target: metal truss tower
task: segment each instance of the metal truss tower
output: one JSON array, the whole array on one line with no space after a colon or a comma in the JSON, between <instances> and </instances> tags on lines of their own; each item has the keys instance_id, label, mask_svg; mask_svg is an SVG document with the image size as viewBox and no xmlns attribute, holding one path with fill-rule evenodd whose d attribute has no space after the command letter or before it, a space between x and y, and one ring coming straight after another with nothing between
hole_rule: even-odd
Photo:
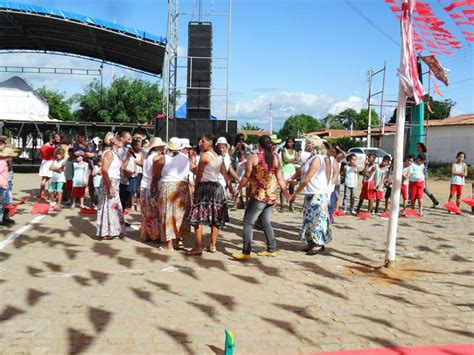
<instances>
[{"instance_id":1,"label":"metal truss tower","mask_svg":"<svg viewBox=\"0 0 474 355\"><path fill-rule=\"evenodd\" d=\"M179 30L178 26L179 12L179 0L168 0L168 17L167 40L163 76L163 112L166 118L166 140L169 140L169 119L175 117L177 94L177 77L178 43L178 34Z\"/></svg>"}]
</instances>

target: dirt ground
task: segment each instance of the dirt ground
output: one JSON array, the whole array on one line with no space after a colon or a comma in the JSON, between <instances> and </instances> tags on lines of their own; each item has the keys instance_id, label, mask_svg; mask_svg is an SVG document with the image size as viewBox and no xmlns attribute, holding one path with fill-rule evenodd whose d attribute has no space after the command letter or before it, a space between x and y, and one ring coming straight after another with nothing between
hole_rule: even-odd
<instances>
[{"instance_id":1,"label":"dirt ground","mask_svg":"<svg viewBox=\"0 0 474 355\"><path fill-rule=\"evenodd\" d=\"M69 353L148 353L223 354L225 328L232 330L236 339L235 353L290 353L401 346L472 343L473 335L474 279L472 274L474 219L466 207L464 215L451 215L442 209L426 209L423 219L406 218L400 219L397 249L398 257L394 270L383 268L387 221L379 217L363 221L351 216L338 217L332 228L334 239L323 255L308 256L301 252L297 235L301 222L301 213L281 213L274 211L273 222L279 249L277 258L255 257L245 264L231 260L230 255L241 248L243 210L231 210L231 222L221 231L217 254L204 253L202 257L187 257L181 252L162 252L153 244L139 241L140 216L134 212L128 217L133 227L122 240L102 241L95 239L95 216L79 214L77 210L69 209L42 217L31 215L33 199L18 208L15 226L0 229L0 353L62 354ZM37 174L15 174L15 199L36 194L39 183ZM441 202L446 202L449 192L449 181L432 180L429 186ZM264 233L255 232L254 251L264 250ZM469 184L465 189L465 196L472 192Z\"/></svg>"}]
</instances>

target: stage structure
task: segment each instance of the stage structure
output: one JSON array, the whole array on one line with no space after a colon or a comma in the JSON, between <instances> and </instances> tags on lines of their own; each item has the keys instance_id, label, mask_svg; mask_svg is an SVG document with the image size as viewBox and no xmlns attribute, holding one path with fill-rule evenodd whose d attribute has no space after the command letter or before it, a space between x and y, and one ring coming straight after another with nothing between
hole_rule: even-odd
<instances>
[{"instance_id":1,"label":"stage structure","mask_svg":"<svg viewBox=\"0 0 474 355\"><path fill-rule=\"evenodd\" d=\"M161 77L163 70L163 64L167 39L143 31L87 16L46 7L8 2L0 0L0 54L23 53L36 53L76 57L100 63L99 70L88 69L2 66L0 72L30 74L93 75L102 76L104 63L120 67L156 77ZM101 137L108 131L129 130L134 132L138 131L149 136L153 134L154 125L141 125L125 123L64 122L47 118L42 119L10 117L5 113L12 111L5 109L0 114L0 134L7 133L25 149L31 150L32 161L16 161L28 165L35 164L36 149L41 141L43 135L58 132L72 136L80 129L85 130L91 138L97 136Z\"/></svg>"},{"instance_id":2,"label":"stage structure","mask_svg":"<svg viewBox=\"0 0 474 355\"><path fill-rule=\"evenodd\" d=\"M192 124L199 131L205 131L198 127L211 127L206 121L213 119L212 104L213 99L225 99L223 117L216 118L225 121L224 125L213 125L213 127L220 127L220 131L213 131L214 134L222 134L227 132L232 138L236 133L237 122L229 120L228 113L231 28L231 20L232 0L218 2L222 9L215 10L214 0L207 1L203 9L203 0L168 0L168 18L167 43L163 77L164 105L163 112L166 123L157 121L155 134L165 139L184 131L180 126L191 126L180 120L171 124L170 122L176 118L176 109L178 98L178 93L186 92L186 119L198 121ZM216 55L212 47L213 39L223 35L224 19L227 34L226 38L219 40L219 43L227 43L225 54ZM179 27L178 19L188 18L188 45L179 42ZM188 48L187 56L177 52L178 48ZM184 8L180 5L185 5L194 4L192 8ZM217 71L224 71L224 75L215 75ZM216 24L220 25L220 29L216 30Z\"/></svg>"}]
</instances>

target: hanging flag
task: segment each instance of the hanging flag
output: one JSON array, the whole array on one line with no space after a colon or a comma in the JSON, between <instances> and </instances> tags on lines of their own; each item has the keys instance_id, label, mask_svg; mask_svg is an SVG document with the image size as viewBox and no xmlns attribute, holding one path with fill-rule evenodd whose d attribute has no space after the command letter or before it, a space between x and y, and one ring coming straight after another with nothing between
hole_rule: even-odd
<instances>
[{"instance_id":1,"label":"hanging flag","mask_svg":"<svg viewBox=\"0 0 474 355\"><path fill-rule=\"evenodd\" d=\"M421 58L427 65L436 78L442 82L447 86L448 86L448 78L444 69L434 55L429 55L431 56L422 56Z\"/></svg>"},{"instance_id":2,"label":"hanging flag","mask_svg":"<svg viewBox=\"0 0 474 355\"><path fill-rule=\"evenodd\" d=\"M398 71L400 82L407 97L413 96L417 105L422 102L423 92L423 87L419 79L416 56L413 38L413 27L411 18L414 6L414 1L410 1L407 3L402 3L402 20L401 24L402 42L402 57L400 67Z\"/></svg>"}]
</instances>

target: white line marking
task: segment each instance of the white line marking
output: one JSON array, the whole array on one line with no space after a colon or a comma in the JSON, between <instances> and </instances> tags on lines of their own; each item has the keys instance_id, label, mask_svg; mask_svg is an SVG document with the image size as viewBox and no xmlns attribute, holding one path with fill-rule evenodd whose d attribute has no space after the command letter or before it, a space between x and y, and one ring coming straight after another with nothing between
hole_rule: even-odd
<instances>
[{"instance_id":1,"label":"white line marking","mask_svg":"<svg viewBox=\"0 0 474 355\"><path fill-rule=\"evenodd\" d=\"M0 242L0 251L4 248L9 244L13 242L20 236L33 226L33 225L38 223L39 221L45 217L45 215L40 215L33 218L30 222L25 225L24 225L11 234L9 235L7 239Z\"/></svg>"}]
</instances>

